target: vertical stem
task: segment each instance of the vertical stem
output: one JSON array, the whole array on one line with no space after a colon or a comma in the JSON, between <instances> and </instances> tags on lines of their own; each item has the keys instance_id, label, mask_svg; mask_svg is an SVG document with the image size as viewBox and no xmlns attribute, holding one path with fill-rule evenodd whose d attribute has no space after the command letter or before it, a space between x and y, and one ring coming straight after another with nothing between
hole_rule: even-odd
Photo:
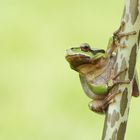
<instances>
[{"instance_id":1,"label":"vertical stem","mask_svg":"<svg viewBox=\"0 0 140 140\"><path fill-rule=\"evenodd\" d=\"M116 61L114 67L116 73L128 67L128 72L122 74L119 78L122 80L128 80L128 78L131 82L127 85L121 85L114 89L113 88L113 92L117 92L121 91L122 94L116 96L115 98L115 102L109 105L109 106L108 110L106 114L106 118L104 124L104 128L102 138L102 140L124 140L126 129L129 111L130 104L132 92L133 81L135 73L136 55L137 57L138 48L140 41L140 0L125 0L124 13L123 11L122 21L125 21L126 24L124 29L124 33L131 32L131 31L135 31L138 33L134 36L129 36L128 38L124 38L121 43L129 47L123 49L123 48L118 49L118 52L116 57Z\"/></svg>"}]
</instances>

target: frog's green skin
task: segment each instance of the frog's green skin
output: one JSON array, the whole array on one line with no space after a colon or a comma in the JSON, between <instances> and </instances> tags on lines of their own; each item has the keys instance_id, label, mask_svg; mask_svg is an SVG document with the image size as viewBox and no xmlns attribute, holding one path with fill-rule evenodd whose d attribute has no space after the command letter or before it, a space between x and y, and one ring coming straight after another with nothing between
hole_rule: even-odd
<instances>
[{"instance_id":1,"label":"frog's green skin","mask_svg":"<svg viewBox=\"0 0 140 140\"><path fill-rule=\"evenodd\" d=\"M105 51L101 49L91 49L89 45L86 43L83 44L79 47L72 48L67 50L67 53L66 58L70 65L72 69L78 72L80 76L80 80L84 91L85 91L86 95L93 100L89 105L90 109L98 113L104 113L106 110L108 106L113 100L113 99L117 93L111 93L111 89L115 86L119 84L126 84L130 82L128 81L121 81L116 78L122 73L128 69L126 69L118 73L116 77L114 74L113 65L115 61L115 57L111 54L117 49L119 41L113 36L114 37L110 40L109 45L107 51ZM137 80L134 80L133 94L134 96L138 96L139 95L139 91L138 87ZM128 36L129 34L133 34L131 33L130 33L126 35Z\"/></svg>"}]
</instances>

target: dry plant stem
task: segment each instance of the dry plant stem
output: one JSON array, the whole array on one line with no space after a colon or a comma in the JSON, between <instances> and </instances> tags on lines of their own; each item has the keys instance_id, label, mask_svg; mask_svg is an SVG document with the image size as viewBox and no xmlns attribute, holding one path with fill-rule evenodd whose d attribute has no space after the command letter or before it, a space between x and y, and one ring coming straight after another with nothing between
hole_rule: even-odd
<instances>
[{"instance_id":1,"label":"dry plant stem","mask_svg":"<svg viewBox=\"0 0 140 140\"><path fill-rule=\"evenodd\" d=\"M120 44L124 44L129 47L125 48L122 48L118 49L116 60L114 67L116 73L126 68L127 66L128 70L128 71L124 73L120 76L120 80L131 80L130 84L126 85L121 85L114 89L112 91L116 93L121 91L122 94L117 95L115 98L115 102L109 105L108 112L107 110L106 116L102 138L102 140L124 140L126 129L128 116L132 92L132 85L135 73L136 55L137 57L138 48L140 41L140 0L125 0L124 13L123 11L122 21L125 21L126 24L124 29L124 33L135 31L137 32L137 34L133 36L129 36L128 38L123 38Z\"/></svg>"}]
</instances>

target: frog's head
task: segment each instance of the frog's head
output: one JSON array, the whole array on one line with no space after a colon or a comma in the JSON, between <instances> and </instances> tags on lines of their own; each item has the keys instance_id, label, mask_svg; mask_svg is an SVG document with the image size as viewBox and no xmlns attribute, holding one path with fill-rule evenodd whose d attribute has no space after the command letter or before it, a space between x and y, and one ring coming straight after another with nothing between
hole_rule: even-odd
<instances>
[{"instance_id":1,"label":"frog's head","mask_svg":"<svg viewBox=\"0 0 140 140\"><path fill-rule=\"evenodd\" d=\"M98 65L101 60L105 60L106 56L106 54L104 50L102 49L91 49L89 45L86 43L83 44L79 47L71 48L67 50L66 59L69 63L72 69L76 70L76 71L80 72L80 70L84 67L86 67L88 69L92 67L94 67L98 66Z\"/></svg>"}]
</instances>

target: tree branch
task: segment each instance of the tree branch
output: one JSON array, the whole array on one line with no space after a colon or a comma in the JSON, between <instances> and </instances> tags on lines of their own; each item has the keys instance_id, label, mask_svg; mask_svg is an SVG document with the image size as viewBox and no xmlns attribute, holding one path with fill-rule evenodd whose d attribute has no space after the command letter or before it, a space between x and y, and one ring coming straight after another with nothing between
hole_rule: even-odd
<instances>
[{"instance_id":1,"label":"tree branch","mask_svg":"<svg viewBox=\"0 0 140 140\"><path fill-rule=\"evenodd\" d=\"M116 73L126 68L127 66L128 70L127 72L122 74L120 77L121 80L128 80L128 78L131 82L127 85L121 85L114 89L113 88L113 92L120 92L120 90L122 94L117 95L115 98L115 102L109 105L109 107L106 116L103 133L102 140L124 140L126 129L129 111L130 104L132 92L132 86L134 78L135 72L136 58L140 41L140 0L125 0L124 13L123 11L122 21L125 21L126 24L124 29L124 33L131 32L131 31L135 31L138 33L134 36L130 36L127 38L122 39L121 43L127 45L125 46L129 46L126 48L122 48L118 49L118 52L116 57L116 61L114 66L115 72Z\"/></svg>"}]
</instances>

